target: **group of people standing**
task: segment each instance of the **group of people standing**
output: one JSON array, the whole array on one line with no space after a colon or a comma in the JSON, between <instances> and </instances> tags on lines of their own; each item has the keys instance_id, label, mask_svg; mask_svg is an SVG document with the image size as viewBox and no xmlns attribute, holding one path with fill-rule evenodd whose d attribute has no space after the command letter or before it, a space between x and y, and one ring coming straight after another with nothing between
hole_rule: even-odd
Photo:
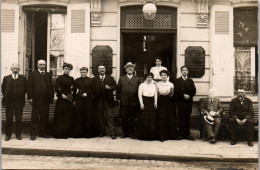
<instances>
[{"instance_id":1,"label":"group of people standing","mask_svg":"<svg viewBox=\"0 0 260 170\"><path fill-rule=\"evenodd\" d=\"M2 85L3 101L3 106L6 107L6 141L10 140L12 133L12 128L13 116L15 112L16 124L15 132L17 140L22 140L21 134L22 128L22 111L25 104L25 94L27 93L29 102L32 106L31 124L30 131L30 139L35 141L38 130L40 137L50 138L50 133L48 133L49 107L53 102L54 94L54 89L57 97L51 133L54 138L64 138L73 137L80 138L103 137L106 133L106 123L108 127L109 134L113 140L117 138L116 126L114 118L114 91L116 91L116 98L120 107L119 112L120 124L123 130L121 138L127 137L148 140L159 140L162 142L168 139L182 139L195 140L190 134L190 119L192 111L193 99L196 93L196 88L192 79L188 77L188 69L185 65L180 68L181 72L181 76L173 83L169 81L169 73L165 67L161 66L163 60L159 57L155 59L156 66L151 68L150 72L146 73L142 80L134 75L135 65L129 62L124 66L126 74L120 78L117 84L114 78L110 75L106 74L106 69L104 65L98 66L98 74L93 78L88 77L88 68L84 67L80 68L81 77L75 80L69 75L74 66L68 63L64 63L63 68L64 74L57 77L54 87L53 86L51 74L45 71L46 63L43 59L37 62L38 69L30 73L27 81L25 77L19 74L20 68L18 64L13 64L11 68L12 74L4 77ZM208 118L210 112L214 110L218 113L214 116L216 123L214 130L207 123L205 126L208 133L209 140L214 144L219 128L219 123L222 119L217 119L222 110L219 100L212 97L200 102L200 107L203 115ZM232 144L236 143L235 134L231 132L232 136ZM177 118L174 116L176 104L178 112ZM236 122L239 124L245 124L246 120ZM234 130L234 123L230 121L231 126ZM232 117L237 118L234 114L233 108ZM176 123L178 120L178 133Z\"/></svg>"},{"instance_id":2,"label":"group of people standing","mask_svg":"<svg viewBox=\"0 0 260 170\"><path fill-rule=\"evenodd\" d=\"M120 123L123 131L121 137L123 138L128 137L148 140L159 139L161 142L167 139L184 138L194 140L189 134L189 118L191 113L192 101L192 97L196 94L196 89L192 80L187 77L188 69L184 66L181 68L182 76L176 81L175 86L169 80L169 73L165 67L161 66L162 58L156 58L156 66L151 69L151 72L145 73L143 81L134 75L135 65L129 62L124 66L126 74L120 78L117 84L114 78L110 75L106 74L106 68L102 64L98 68L98 75L93 78L88 77L88 68L84 67L80 68L81 77L75 80L69 75L74 66L68 63L64 63L63 68L63 75L57 77L53 88L52 78L51 74L46 71L46 62L40 59L37 64L38 69L30 73L27 81L25 77L19 74L20 68L18 64L13 64L11 68L12 74L4 77L2 86L3 100L3 106L7 109L6 136L5 141L10 140L12 133L12 125L14 112L16 119L16 138L21 141L22 121L22 111L25 104L24 96L27 92L29 103L33 106L31 118L30 135L31 140L36 140L37 133L42 137L47 138L51 136L56 138L81 137L85 137L89 138L98 136L103 137L106 133L106 124L108 127L109 134L113 140L117 138L117 131L114 118L114 91L116 91L116 97L120 107L119 111ZM180 135L177 134L177 129L173 114L174 108L172 103L174 94L183 96L178 99L178 110L183 116L179 117L180 127ZM51 131L51 135L49 131L49 105L53 104L54 94L54 90L57 96L57 99Z\"/></svg>"}]
</instances>

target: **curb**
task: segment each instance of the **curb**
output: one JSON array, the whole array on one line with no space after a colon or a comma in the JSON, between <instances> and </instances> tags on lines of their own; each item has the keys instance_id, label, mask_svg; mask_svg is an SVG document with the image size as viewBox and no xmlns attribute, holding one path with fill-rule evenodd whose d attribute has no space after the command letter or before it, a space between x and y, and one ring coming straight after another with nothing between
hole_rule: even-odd
<instances>
[{"instance_id":1,"label":"curb","mask_svg":"<svg viewBox=\"0 0 260 170\"><path fill-rule=\"evenodd\" d=\"M75 157L86 157L107 158L129 159L145 160L149 160L168 161L175 161L179 162L194 161L204 161L225 162L243 162L258 163L258 158L224 158L219 155L215 155L218 157L199 157L201 156L196 157L184 156L169 155L147 154L134 153L112 152L90 151L76 151L72 150L42 149L12 148L2 147L2 154L17 155L28 155L49 156L54 156Z\"/></svg>"}]
</instances>

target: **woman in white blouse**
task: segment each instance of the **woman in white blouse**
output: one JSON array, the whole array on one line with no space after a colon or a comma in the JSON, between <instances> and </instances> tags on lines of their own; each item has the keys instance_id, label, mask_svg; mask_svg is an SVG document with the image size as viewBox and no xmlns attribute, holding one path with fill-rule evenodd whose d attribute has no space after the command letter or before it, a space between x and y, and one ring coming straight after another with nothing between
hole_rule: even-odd
<instances>
[{"instance_id":1,"label":"woman in white blouse","mask_svg":"<svg viewBox=\"0 0 260 170\"><path fill-rule=\"evenodd\" d=\"M153 77L153 73L148 73L144 75L144 83L140 84L138 91L138 96L140 104L141 111L139 116L137 128L138 132L138 136L140 140L141 139L151 140L156 138L156 126L157 122L156 119L157 99L157 90L155 85L152 81Z\"/></svg>"},{"instance_id":2,"label":"woman in white blouse","mask_svg":"<svg viewBox=\"0 0 260 170\"><path fill-rule=\"evenodd\" d=\"M151 72L154 74L154 78L153 79L157 82L161 80L160 71L165 70L167 70L167 68L163 66L162 65L162 59L161 57L157 57L156 56L155 61L156 66L152 67L150 71Z\"/></svg>"},{"instance_id":3,"label":"woman in white blouse","mask_svg":"<svg viewBox=\"0 0 260 170\"><path fill-rule=\"evenodd\" d=\"M173 130L168 129L171 127L172 129L172 126L170 126L170 116L172 116L172 107L171 109L172 104L170 99L174 94L174 84L168 81L169 73L167 70L162 70L161 72L160 70L160 75L162 79L162 80L157 83L158 96L158 107L157 114L158 126L159 138L161 142L162 142L168 138L168 137L173 135L174 134L169 134L167 133Z\"/></svg>"}]
</instances>

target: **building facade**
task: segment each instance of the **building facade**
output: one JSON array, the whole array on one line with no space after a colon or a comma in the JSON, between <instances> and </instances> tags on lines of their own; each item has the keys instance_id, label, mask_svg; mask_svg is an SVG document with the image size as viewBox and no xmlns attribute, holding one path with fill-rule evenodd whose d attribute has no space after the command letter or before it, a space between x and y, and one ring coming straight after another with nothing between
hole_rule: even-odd
<instances>
[{"instance_id":1,"label":"building facade","mask_svg":"<svg viewBox=\"0 0 260 170\"><path fill-rule=\"evenodd\" d=\"M233 98L238 87L245 87L250 97L254 102L258 102L257 96L258 58L258 5L257 0L154 0L157 10L154 20L146 20L143 15L142 8L146 2L141 0L1 0L1 36L2 40L1 53L1 77L10 73L10 67L12 63L19 63L21 67L21 73L27 76L33 70L37 69L36 60L43 59L47 61L47 70L52 72L54 78L62 73L63 62L73 63L74 68L70 74L75 78L80 77L79 68L84 66L89 68L89 76L93 77L99 64L107 65L107 70L117 81L123 73L123 66L130 61L136 64L136 75L141 77L145 73L153 66L155 57L159 56L163 57L163 65L167 67L174 79L180 76L180 67L187 64L190 69L190 75L194 80L197 90L195 101L208 94L208 88L216 88L216 95L221 97L225 102Z\"/></svg>"}]
</instances>

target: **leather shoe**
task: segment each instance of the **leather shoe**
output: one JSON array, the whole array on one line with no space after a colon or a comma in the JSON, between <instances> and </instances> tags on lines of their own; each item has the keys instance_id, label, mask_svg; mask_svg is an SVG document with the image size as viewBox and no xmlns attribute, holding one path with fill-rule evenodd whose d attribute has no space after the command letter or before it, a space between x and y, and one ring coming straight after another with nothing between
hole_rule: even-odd
<instances>
[{"instance_id":1,"label":"leather shoe","mask_svg":"<svg viewBox=\"0 0 260 170\"><path fill-rule=\"evenodd\" d=\"M230 141L230 145L235 145L237 142L238 141L233 139Z\"/></svg>"},{"instance_id":2,"label":"leather shoe","mask_svg":"<svg viewBox=\"0 0 260 170\"><path fill-rule=\"evenodd\" d=\"M5 141L9 141L11 137L10 136L6 136L5 139Z\"/></svg>"},{"instance_id":3,"label":"leather shoe","mask_svg":"<svg viewBox=\"0 0 260 170\"><path fill-rule=\"evenodd\" d=\"M131 134L128 136L132 139L136 139L137 138L133 135Z\"/></svg>"},{"instance_id":4,"label":"leather shoe","mask_svg":"<svg viewBox=\"0 0 260 170\"><path fill-rule=\"evenodd\" d=\"M52 137L46 134L40 134L39 137L48 138Z\"/></svg>"},{"instance_id":5,"label":"leather shoe","mask_svg":"<svg viewBox=\"0 0 260 170\"><path fill-rule=\"evenodd\" d=\"M186 139L194 141L196 140L191 136L190 135L184 138L185 139Z\"/></svg>"},{"instance_id":6,"label":"leather shoe","mask_svg":"<svg viewBox=\"0 0 260 170\"><path fill-rule=\"evenodd\" d=\"M112 134L114 135L111 135L112 140L113 139L116 139L116 135Z\"/></svg>"},{"instance_id":7,"label":"leather shoe","mask_svg":"<svg viewBox=\"0 0 260 170\"><path fill-rule=\"evenodd\" d=\"M215 137L213 136L209 138L210 143L212 143L212 144L216 142Z\"/></svg>"},{"instance_id":8,"label":"leather shoe","mask_svg":"<svg viewBox=\"0 0 260 170\"><path fill-rule=\"evenodd\" d=\"M248 146L253 147L253 145L252 141L248 141L247 144L248 142Z\"/></svg>"},{"instance_id":9,"label":"leather shoe","mask_svg":"<svg viewBox=\"0 0 260 170\"><path fill-rule=\"evenodd\" d=\"M121 136L121 138L125 138L127 136L124 132Z\"/></svg>"},{"instance_id":10,"label":"leather shoe","mask_svg":"<svg viewBox=\"0 0 260 170\"><path fill-rule=\"evenodd\" d=\"M22 137L20 136L15 137L18 139L16 140L22 140Z\"/></svg>"},{"instance_id":11,"label":"leather shoe","mask_svg":"<svg viewBox=\"0 0 260 170\"><path fill-rule=\"evenodd\" d=\"M182 136L178 136L177 138L176 136L176 140L182 140Z\"/></svg>"},{"instance_id":12,"label":"leather shoe","mask_svg":"<svg viewBox=\"0 0 260 170\"><path fill-rule=\"evenodd\" d=\"M36 140L36 136L31 136L30 139L34 141Z\"/></svg>"},{"instance_id":13,"label":"leather shoe","mask_svg":"<svg viewBox=\"0 0 260 170\"><path fill-rule=\"evenodd\" d=\"M104 135L105 134L101 133L100 132L99 137L103 137Z\"/></svg>"}]
</instances>

